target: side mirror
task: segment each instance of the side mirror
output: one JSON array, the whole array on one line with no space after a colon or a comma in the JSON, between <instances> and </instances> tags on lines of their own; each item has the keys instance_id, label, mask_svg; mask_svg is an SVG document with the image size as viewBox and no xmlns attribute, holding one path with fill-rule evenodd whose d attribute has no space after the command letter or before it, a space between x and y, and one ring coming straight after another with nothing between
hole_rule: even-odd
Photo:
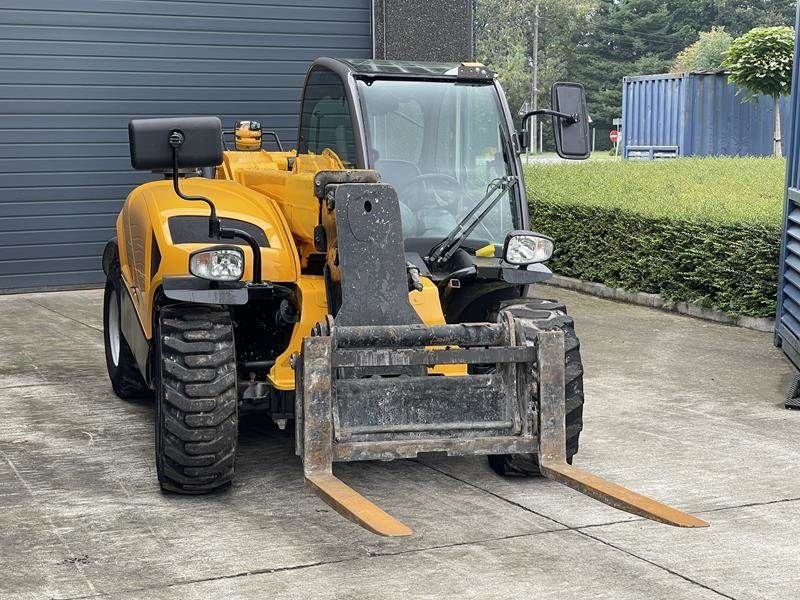
<instances>
[{"instance_id":1,"label":"side mirror","mask_svg":"<svg viewBox=\"0 0 800 600\"><path fill-rule=\"evenodd\" d=\"M214 117L183 117L174 118L137 119L130 122L128 127L131 163L134 169L143 170L161 170L172 171L176 160L178 168L196 168L216 166L222 163L222 131L220 118ZM182 136L177 148L171 143L172 133L179 132Z\"/></svg>"},{"instance_id":2,"label":"side mirror","mask_svg":"<svg viewBox=\"0 0 800 600\"><path fill-rule=\"evenodd\" d=\"M253 250L253 285L261 284L261 252L258 240L242 229L225 228L217 214L215 205L211 199L200 195L185 195L180 188L180 168L193 169L216 166L222 163L223 153L221 121L216 117L182 117L132 120L129 124L129 138L131 162L134 169L167 171L171 173L173 188L177 196L183 200L205 202L209 208L209 237L221 240L243 239Z\"/></svg>"},{"instance_id":3,"label":"side mirror","mask_svg":"<svg viewBox=\"0 0 800 600\"><path fill-rule=\"evenodd\" d=\"M529 148L531 140L527 130L527 120L534 116L551 116L553 120L556 149L559 156L568 159L587 159L590 154L589 127L588 114L586 104L585 91L582 85L575 83L555 83L552 88L552 109L539 109L526 113L522 118L522 131L517 133L521 153Z\"/></svg>"},{"instance_id":4,"label":"side mirror","mask_svg":"<svg viewBox=\"0 0 800 600\"><path fill-rule=\"evenodd\" d=\"M587 159L590 154L590 140L587 107L584 87L577 83L555 83L552 88L552 109L558 113L574 116L570 119L566 119L559 116L554 116L554 129L556 150L559 156L566 159Z\"/></svg>"}]
</instances>

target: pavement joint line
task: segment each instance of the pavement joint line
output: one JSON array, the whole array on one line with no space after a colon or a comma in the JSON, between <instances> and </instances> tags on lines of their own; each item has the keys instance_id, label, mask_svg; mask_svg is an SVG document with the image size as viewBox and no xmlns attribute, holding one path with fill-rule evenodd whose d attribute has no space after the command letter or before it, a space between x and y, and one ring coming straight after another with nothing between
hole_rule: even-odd
<instances>
[{"instance_id":1,"label":"pavement joint line","mask_svg":"<svg viewBox=\"0 0 800 600\"><path fill-rule=\"evenodd\" d=\"M163 585L149 586L124 590L118 593L126 594L172 588L243 577L299 570L321 566L354 562L365 560L453 548L467 546L477 546L499 541L517 539L555 533L575 532L629 556L647 563L668 573L730 600L737 599L652 561L637 555L597 537L585 533L582 529L646 520L641 518L575 527L568 526L550 517L543 517L562 525L559 529L546 530L495 537L386 552L367 551L366 555L343 559L302 564L283 567L256 569L230 574L168 583ZM534 511L482 488L423 463L418 463L453 479L508 502L529 512L542 516ZM55 600L85 600L107 596L107 593L100 592L88 595L61 597Z\"/></svg>"},{"instance_id":2,"label":"pavement joint line","mask_svg":"<svg viewBox=\"0 0 800 600\"><path fill-rule=\"evenodd\" d=\"M460 478L434 466L419 460L413 460L416 462L447 477L488 494L516 507L558 524L565 529L571 529L570 526L553 518L538 512L528 507L500 495L478 485Z\"/></svg>"},{"instance_id":3,"label":"pavement joint line","mask_svg":"<svg viewBox=\"0 0 800 600\"><path fill-rule=\"evenodd\" d=\"M701 514L719 512L729 510L735 510L741 508L764 506L792 502L800 501L800 497L794 498L786 498L767 501L758 501L754 502L715 508L697 511L697 514Z\"/></svg>"},{"instance_id":4,"label":"pavement joint line","mask_svg":"<svg viewBox=\"0 0 800 600\"><path fill-rule=\"evenodd\" d=\"M64 314L49 307L33 300L29 298L26 298L26 302L27 301L45 310L49 311L62 317L69 320L94 330L103 333L103 329L94 326Z\"/></svg>"},{"instance_id":5,"label":"pavement joint line","mask_svg":"<svg viewBox=\"0 0 800 600\"><path fill-rule=\"evenodd\" d=\"M392 552L379 552L367 551L366 555L343 559L310 563L281 567L257 569L230 574L204 578L167 583L163 585L149 586L120 591L119 594L126 594L192 585L208 582L289 571L299 570L321 566L355 562L376 558L380 558L467 546L477 546L499 541L510 540L568 531L574 531L574 529L566 527L561 529L546 530L501 536L475 540L400 550ZM103 591L89 595L61 597L53 600L85 600L107 596Z\"/></svg>"},{"instance_id":6,"label":"pavement joint line","mask_svg":"<svg viewBox=\"0 0 800 600\"><path fill-rule=\"evenodd\" d=\"M229 574L191 580L174 581L163 585L146 586L113 592L115 595L130 594L138 592L143 592L166 589L209 582L252 576L305 569L305 568L350 562L354 562L358 560L363 560L363 557L352 558L301 564L281 567L257 569ZM108 592L97 592L89 595L73 596L65 596L52 599L54 600L85 600L93 598L99 598L108 597Z\"/></svg>"},{"instance_id":7,"label":"pavement joint line","mask_svg":"<svg viewBox=\"0 0 800 600\"><path fill-rule=\"evenodd\" d=\"M368 551L368 557L387 557L441 549L447 549L457 547L479 545L500 541L524 538L547 534L560 533L570 530L566 528L558 529L547 529L540 531L529 532L516 534L510 534L505 536L491 537L483 539L466 541L437 545L386 552L378 552Z\"/></svg>"},{"instance_id":8,"label":"pavement joint line","mask_svg":"<svg viewBox=\"0 0 800 600\"><path fill-rule=\"evenodd\" d=\"M668 573L684 580L689 583L695 585L729 600L738 600L733 596L729 595L678 572L665 566L631 552L602 539L578 529L577 532L578 533L627 555L663 570Z\"/></svg>"},{"instance_id":9,"label":"pavement joint line","mask_svg":"<svg viewBox=\"0 0 800 600\"><path fill-rule=\"evenodd\" d=\"M241 577L297 570L319 566L351 562L373 558L388 557L465 546L475 546L499 541L523 538L552 533L575 532L638 560L644 562L729 600L737 600L732 596L728 595L669 568L631 552L584 531L586 529L646 520L639 518L573 527L540 513L479 486L426 463L416 460L421 465L454 480L474 488L536 515L558 524L560 528L459 542L386 552L367 551L366 555L345 559L308 563L283 567L257 569L212 577L174 582L158 586L150 586L126 590L122 593L131 593L170 588ZM751 503L737 506L719 508L701 512L714 512L750 506L759 506L800 500L800 498L789 498L772 501ZM64 597L60 600L79 600L102 597L107 594L100 592L88 595ZM3 455L17 475L21 477L5 455ZM22 479L24 485L28 484Z\"/></svg>"},{"instance_id":10,"label":"pavement joint line","mask_svg":"<svg viewBox=\"0 0 800 600\"><path fill-rule=\"evenodd\" d=\"M795 498L788 498L766 501L759 501L735 505L692 511L692 514L700 515L705 514L751 507L767 506L776 504L800 501L800 497ZM609 522L605 523L600 523L577 526L573 529L585 529L601 527L619 524L648 521L649 520L641 517L634 517L629 519Z\"/></svg>"},{"instance_id":11,"label":"pavement joint line","mask_svg":"<svg viewBox=\"0 0 800 600\"><path fill-rule=\"evenodd\" d=\"M690 583L712 592L730 600L737 600L732 597L669 568L612 544L602 539L589 534L582 529L589 527L572 527L552 517L545 515L509 499L503 497L496 493L446 472L416 459L416 462L455 480L482 491L515 506L561 525L563 529L552 532L572 531L619 551L631 557L642 561ZM611 525L636 521L645 521L645 519L628 519L606 524ZM592 525L596 527L601 525Z\"/></svg>"},{"instance_id":12,"label":"pavement joint line","mask_svg":"<svg viewBox=\"0 0 800 600\"><path fill-rule=\"evenodd\" d=\"M693 514L699 515L750 507L767 506L776 504L800 501L800 497L795 498L787 498L765 501L757 501L753 502L707 509L693 511ZM598 524L589 524L576 527L575 529L584 529L601 527L611 525L638 522L643 522L649 520L641 517L635 517L630 519Z\"/></svg>"},{"instance_id":13,"label":"pavement joint line","mask_svg":"<svg viewBox=\"0 0 800 600\"><path fill-rule=\"evenodd\" d=\"M548 532L571 531L576 531L580 532L581 529L607 526L648 520L641 517L631 515L632 518L623 519L599 523L583 525L571 526L556 519L538 512L526 506L504 497L496 493L465 480L459 478L453 475L426 463L417 460L416 462L455 480L484 492L514 506L531 513L554 522L562 527L558 529L549 530Z\"/></svg>"}]
</instances>

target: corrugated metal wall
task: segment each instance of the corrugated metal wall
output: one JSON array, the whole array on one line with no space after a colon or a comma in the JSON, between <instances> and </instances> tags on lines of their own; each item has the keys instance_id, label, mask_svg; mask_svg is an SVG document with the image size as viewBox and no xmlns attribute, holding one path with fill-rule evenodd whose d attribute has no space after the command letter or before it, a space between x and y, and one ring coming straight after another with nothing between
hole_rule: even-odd
<instances>
[{"instance_id":1,"label":"corrugated metal wall","mask_svg":"<svg viewBox=\"0 0 800 600\"><path fill-rule=\"evenodd\" d=\"M683 105L685 80L682 76L668 74L645 77L635 77L625 78L623 85L623 105L622 109L623 121L623 154L627 147L677 147L683 127L681 118L684 113Z\"/></svg>"},{"instance_id":2,"label":"corrugated metal wall","mask_svg":"<svg viewBox=\"0 0 800 600\"><path fill-rule=\"evenodd\" d=\"M669 149L679 156L728 155L772 155L773 99L763 96L752 102L745 102L746 94L737 86L729 84L725 74L670 74L626 78L623 82L623 157L629 157L651 148ZM781 100L782 138L788 140L790 108L788 97Z\"/></svg>"},{"instance_id":3,"label":"corrugated metal wall","mask_svg":"<svg viewBox=\"0 0 800 600\"><path fill-rule=\"evenodd\" d=\"M0 289L89 284L103 281L98 259L122 202L131 187L149 177L130 169L127 141L127 122L134 117L211 114L220 116L228 128L236 118L259 118L266 128L276 129L285 141L294 144L299 94L307 65L316 56L372 57L371 0L308 0L289 3L267 0L204 1L180 0L5 0L0 5L0 274Z\"/></svg>"},{"instance_id":4,"label":"corrugated metal wall","mask_svg":"<svg viewBox=\"0 0 800 600\"><path fill-rule=\"evenodd\" d=\"M783 231L780 258L775 336L776 344L780 345L788 357L800 368L800 117L800 50L800 46L796 42L795 50L792 92L789 104L789 111L792 115L790 132L788 137L786 187L783 221ZM800 32L800 6L798 6L797 19L795 33Z\"/></svg>"}]
</instances>

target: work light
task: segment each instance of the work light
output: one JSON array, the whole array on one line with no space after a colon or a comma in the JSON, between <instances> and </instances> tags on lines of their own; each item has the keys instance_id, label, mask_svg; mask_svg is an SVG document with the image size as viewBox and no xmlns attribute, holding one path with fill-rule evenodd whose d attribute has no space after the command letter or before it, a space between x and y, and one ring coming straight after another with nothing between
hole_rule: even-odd
<instances>
[{"instance_id":1,"label":"work light","mask_svg":"<svg viewBox=\"0 0 800 600\"><path fill-rule=\"evenodd\" d=\"M551 238L527 231L521 230L509 232L506 238L503 255L506 262L516 265L525 265L542 262L547 260L552 256L554 248L554 244Z\"/></svg>"},{"instance_id":2,"label":"work light","mask_svg":"<svg viewBox=\"0 0 800 600\"><path fill-rule=\"evenodd\" d=\"M217 281L236 281L242 278L244 270L244 254L239 248L231 247L216 247L209 249L197 251L190 256L189 263L189 269L192 274L200 278Z\"/></svg>"}]
</instances>

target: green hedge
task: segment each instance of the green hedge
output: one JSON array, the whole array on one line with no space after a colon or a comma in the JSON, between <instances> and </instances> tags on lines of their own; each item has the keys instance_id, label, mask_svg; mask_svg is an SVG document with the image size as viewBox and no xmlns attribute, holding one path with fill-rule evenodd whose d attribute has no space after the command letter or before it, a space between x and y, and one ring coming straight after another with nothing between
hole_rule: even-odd
<instances>
[{"instance_id":1,"label":"green hedge","mask_svg":"<svg viewBox=\"0 0 800 600\"><path fill-rule=\"evenodd\" d=\"M533 165L526 168L526 182L531 202L543 201L622 209L647 216L732 223L759 223L780 225L782 206L785 163L784 159L747 157L743 158L692 158L651 161L592 161Z\"/></svg>"},{"instance_id":2,"label":"green hedge","mask_svg":"<svg viewBox=\"0 0 800 600\"><path fill-rule=\"evenodd\" d=\"M755 176L752 171L735 176L756 159L741 159L737 170L735 158L721 162L729 179L723 182L713 176L713 167L721 160L695 159L688 166L686 160L649 163L615 163L614 197L604 193L600 179L588 182L585 173L570 170L588 167L603 170L604 163L530 168L526 177L531 205L531 227L556 239L556 251L550 266L558 274L634 291L658 293L670 301L687 301L737 316L774 316L780 236L780 196L774 197L782 187L782 176L773 161L762 161L766 170L779 177L777 185L766 176L771 188L764 187L755 201L741 181ZM705 189L705 204L715 208L704 212L679 192L681 176L697 168L699 162L703 177L716 184ZM657 172L672 167L672 195L659 197ZM544 186L533 187L549 170L558 172L563 187L549 195L544 188L555 185L552 179ZM717 189L734 189L738 184L739 196L734 211L730 199L712 202ZM757 200L762 200L758 210L751 210ZM627 182L635 192L624 192ZM653 170L648 185L648 164ZM581 188L592 191L582 194L575 191ZM630 172L624 173L625 165L631 165ZM672 209L676 216L666 215Z\"/></svg>"}]
</instances>

